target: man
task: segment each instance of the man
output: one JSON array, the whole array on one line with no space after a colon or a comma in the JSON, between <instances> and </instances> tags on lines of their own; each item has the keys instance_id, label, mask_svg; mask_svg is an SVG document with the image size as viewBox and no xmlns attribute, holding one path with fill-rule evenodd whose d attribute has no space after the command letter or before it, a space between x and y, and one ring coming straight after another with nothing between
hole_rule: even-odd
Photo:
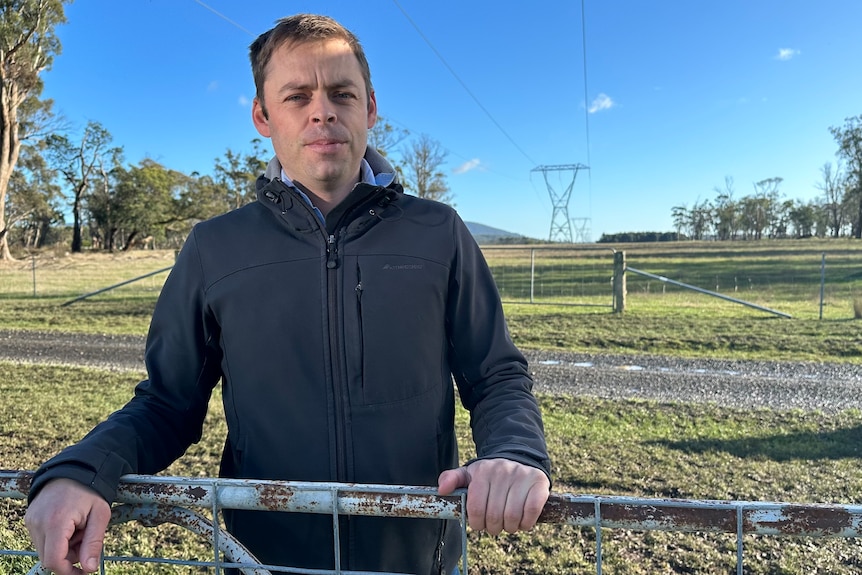
<instances>
[{"instance_id":1,"label":"man","mask_svg":"<svg viewBox=\"0 0 862 575\"><path fill-rule=\"evenodd\" d=\"M132 400L80 441L41 466L34 481L26 523L44 565L61 575L94 572L118 481L124 473L159 473L199 438L211 391L220 379L229 431L219 474L227 477L420 485L437 483L441 495L466 486L468 520L471 528L495 534L532 528L549 494L549 466L541 420L524 359L509 339L495 285L479 250L452 208L404 195L392 169L380 155L366 146L366 134L376 121L377 107L365 54L354 35L328 17L299 15L281 20L252 44L250 54L257 91L251 116L259 133L271 139L276 154L258 183L258 201L194 227L156 304L147 342L148 379L140 383ZM340 521L343 569L448 574L455 568L460 551L459 530L451 522L394 518L352 517ZM225 511L226 525L262 562L304 568L334 568L330 517L279 513ZM458 468L452 376L469 411L478 458Z\"/></svg>"}]
</instances>

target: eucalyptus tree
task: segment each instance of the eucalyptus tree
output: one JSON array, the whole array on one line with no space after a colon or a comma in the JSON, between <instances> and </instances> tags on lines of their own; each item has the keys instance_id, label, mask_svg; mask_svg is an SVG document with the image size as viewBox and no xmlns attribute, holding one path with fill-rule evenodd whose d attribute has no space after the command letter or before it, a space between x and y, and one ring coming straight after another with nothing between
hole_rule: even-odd
<instances>
[{"instance_id":1,"label":"eucalyptus tree","mask_svg":"<svg viewBox=\"0 0 862 575\"><path fill-rule=\"evenodd\" d=\"M862 115L846 118L843 126L830 127L830 131L835 139L839 146L837 155L845 161L847 182L844 200L851 210L852 235L858 239L862 239Z\"/></svg>"},{"instance_id":2,"label":"eucalyptus tree","mask_svg":"<svg viewBox=\"0 0 862 575\"><path fill-rule=\"evenodd\" d=\"M227 149L223 158L217 158L215 162L214 179L221 187L224 198L224 206L223 211L229 211L240 207L255 200L256 196L256 180L265 170L267 163L266 155L261 146L261 140L256 138L251 141L252 147L251 152L242 153Z\"/></svg>"},{"instance_id":3,"label":"eucalyptus tree","mask_svg":"<svg viewBox=\"0 0 862 575\"><path fill-rule=\"evenodd\" d=\"M6 197L13 172L19 159L22 136L19 120L19 111L28 100L39 97L43 86L40 74L51 67L54 56L60 53L61 45L54 33L54 28L65 22L64 5L67 0L1 0L0 5L0 259L12 259L8 244L6 213Z\"/></svg>"},{"instance_id":4,"label":"eucalyptus tree","mask_svg":"<svg viewBox=\"0 0 862 575\"><path fill-rule=\"evenodd\" d=\"M368 130L368 145L375 149L382 155L391 161L389 153L405 140L409 135L409 131L405 129L396 127L382 116L378 116L377 120L374 126Z\"/></svg>"},{"instance_id":5,"label":"eucalyptus tree","mask_svg":"<svg viewBox=\"0 0 862 575\"><path fill-rule=\"evenodd\" d=\"M178 208L180 196L188 176L169 169L151 159L144 159L138 165L114 167L110 172L102 172L101 185L95 186L88 198L87 209L92 226L106 250L127 250L136 244L145 243L142 238L164 240L169 226L184 219Z\"/></svg>"},{"instance_id":6,"label":"eucalyptus tree","mask_svg":"<svg viewBox=\"0 0 862 575\"><path fill-rule=\"evenodd\" d=\"M66 186L73 218L73 235L70 249L74 253L81 252L83 247L82 232L82 213L87 194L101 182L103 186L107 173L120 163L122 151L121 147L111 147L112 136L102 125L94 121L89 121L79 141L74 141L64 134L52 134L47 139L48 154L53 168L57 170Z\"/></svg>"},{"instance_id":7,"label":"eucalyptus tree","mask_svg":"<svg viewBox=\"0 0 862 575\"><path fill-rule=\"evenodd\" d=\"M840 160L834 170L832 164L828 162L821 166L821 181L814 185L823 193L823 208L827 215L828 226L832 237L839 237L841 230L845 224L845 216L844 193L846 185L846 179Z\"/></svg>"},{"instance_id":8,"label":"eucalyptus tree","mask_svg":"<svg viewBox=\"0 0 862 575\"><path fill-rule=\"evenodd\" d=\"M447 153L438 142L423 133L410 143L405 149L402 155L403 167L402 165L403 184L406 190L421 198L425 198L453 205L453 198L445 174L441 168L445 161Z\"/></svg>"},{"instance_id":9,"label":"eucalyptus tree","mask_svg":"<svg viewBox=\"0 0 862 575\"><path fill-rule=\"evenodd\" d=\"M9 182L5 202L6 224L10 231L9 239L19 243L26 248L38 248L50 241L58 226L63 223L61 191L55 180L55 172L49 168L40 149L44 142L40 141L32 145L23 145L16 167Z\"/></svg>"},{"instance_id":10,"label":"eucalyptus tree","mask_svg":"<svg viewBox=\"0 0 862 575\"><path fill-rule=\"evenodd\" d=\"M734 179L730 176L725 176L724 188L716 187L714 189L716 196L713 212L713 222L716 239L721 240L735 240L738 227L738 213L739 207L734 198L735 191L734 186Z\"/></svg>"}]
</instances>

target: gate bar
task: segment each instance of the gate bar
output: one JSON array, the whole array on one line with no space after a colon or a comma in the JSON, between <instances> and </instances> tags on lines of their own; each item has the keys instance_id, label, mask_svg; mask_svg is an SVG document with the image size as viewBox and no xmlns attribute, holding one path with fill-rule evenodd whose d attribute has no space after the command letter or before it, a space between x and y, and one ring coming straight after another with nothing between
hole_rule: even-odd
<instances>
[{"instance_id":1,"label":"gate bar","mask_svg":"<svg viewBox=\"0 0 862 575\"><path fill-rule=\"evenodd\" d=\"M733 533L848 538L862 537L862 505L676 499L562 494L554 493L549 499L538 521L576 526L668 531ZM220 479L127 475L122 478L116 501L124 503L155 503L193 507L210 507L215 499L222 508L271 511L275 510L329 514L336 510L338 514L450 519L461 519L461 494L440 497L434 487L407 487L383 485ZM0 497L26 498L34 473L26 471L0 471Z\"/></svg>"},{"instance_id":2,"label":"gate bar","mask_svg":"<svg viewBox=\"0 0 862 575\"><path fill-rule=\"evenodd\" d=\"M719 293L681 282L662 276L640 270L627 266L626 270L640 275L685 288L746 306L786 318L793 318L790 314L778 311Z\"/></svg>"}]
</instances>

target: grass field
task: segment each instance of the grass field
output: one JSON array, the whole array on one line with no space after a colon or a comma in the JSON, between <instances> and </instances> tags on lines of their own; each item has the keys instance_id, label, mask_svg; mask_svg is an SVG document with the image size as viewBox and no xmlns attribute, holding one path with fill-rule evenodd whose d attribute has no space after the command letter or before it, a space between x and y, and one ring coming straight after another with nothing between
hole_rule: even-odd
<instances>
[{"instance_id":1,"label":"grass field","mask_svg":"<svg viewBox=\"0 0 862 575\"><path fill-rule=\"evenodd\" d=\"M830 416L816 413L730 410L710 406L631 401L615 401L540 395L554 467L555 492L658 497L847 503L862 501L862 413L852 411ZM33 469L49 455L81 437L89 428L125 402L141 374L120 374L97 370L0 363L0 460L4 468ZM721 535L603 530L604 572L637 575L661 573L716 574L732 573L735 562L735 538L731 535ZM530 534L493 536L470 534L471 574L594 574L595 534L593 530L543 524ZM748 536L745 541L746 574L803 573L851 574L862 568L862 544L854 540L819 540ZM107 548L110 554L207 558L206 546L172 528L148 529L128 525L114 529ZM225 428L218 399L214 399L203 440L168 470L166 474L196 476L216 474ZM27 548L22 502L0 501L0 513L8 519L0 524L0 547ZM191 569L170 571L149 566L117 566L108 573L200 573ZM457 423L463 459L472 453L465 412L459 410ZM25 559L0 558L0 573L24 573L29 562Z\"/></svg>"},{"instance_id":2,"label":"grass field","mask_svg":"<svg viewBox=\"0 0 862 575\"><path fill-rule=\"evenodd\" d=\"M485 249L505 301L511 333L521 347L593 352L670 354L694 357L731 357L761 359L831 361L862 363L862 340L859 336L862 312L862 242L847 240L773 241L769 242L685 242L677 244L633 244L624 246L629 266L793 315L788 319L628 273L628 305L623 315L611 314L611 249L598 247L545 250L535 257L535 274L546 296L538 299L543 305L529 304L530 248ZM141 251L118 254L89 254L58 257L48 254L15 262L0 262L0 327L7 329L48 330L143 334L167 271L109 292L63 307L71 299L172 265L174 252ZM825 253L827 263L821 321L821 261ZM520 289L526 280L527 297L505 297ZM565 305L580 302L605 306Z\"/></svg>"},{"instance_id":3,"label":"grass field","mask_svg":"<svg viewBox=\"0 0 862 575\"><path fill-rule=\"evenodd\" d=\"M703 405L540 396L554 468L555 492L664 497L850 503L862 501L862 413L853 410L837 414L735 410ZM714 290L702 278L717 277L719 286L744 262L760 261L758 278L770 278L771 292L757 303L791 313L794 319L783 319L691 292L629 282L629 309L620 316L601 308L560 305L506 304L506 312L513 338L522 348L621 353L658 353L681 356L826 361L862 364L862 321L853 319L853 302L861 294L862 243L828 244L827 267L834 272L824 320L818 320L821 245L783 241L769 249L763 245L626 246L631 266ZM172 253L144 253L57 258L37 267L37 280L46 292L33 297L27 286L28 262L0 263L0 328L144 334L164 275L64 307L59 305L75 296L170 265ZM142 374L121 374L97 370L0 363L0 468L30 470L122 405ZM603 531L604 573L642 575L658 573L715 574L735 571L734 536L607 530ZM532 533L497 537L471 533L471 573L560 574L595 573L595 531L543 524ZM836 573L842 575L862 572L862 542L838 539L798 539L746 536L746 574ZM124 527L113 532L110 553L207 557L203 546L173 529ZM215 474L225 431L220 406L214 399L204 439L166 473L191 476ZM0 547L26 548L21 502L0 501ZM464 459L472 453L465 413L458 412L458 430ZM0 573L26 572L29 560L0 557ZM110 569L109 573L166 573L166 568L133 566ZM178 569L169 573L200 573Z\"/></svg>"}]
</instances>

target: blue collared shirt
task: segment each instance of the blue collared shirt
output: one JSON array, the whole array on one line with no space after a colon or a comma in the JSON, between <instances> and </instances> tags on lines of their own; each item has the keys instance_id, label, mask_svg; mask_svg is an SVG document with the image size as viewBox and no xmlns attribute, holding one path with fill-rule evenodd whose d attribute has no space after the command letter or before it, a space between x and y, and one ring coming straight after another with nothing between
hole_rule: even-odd
<instances>
[{"instance_id":1,"label":"blue collared shirt","mask_svg":"<svg viewBox=\"0 0 862 575\"><path fill-rule=\"evenodd\" d=\"M361 183L365 183L373 185L386 186L392 183L395 177L394 173L379 173L376 176L367 161L363 158L361 161L360 168ZM300 196L314 211L321 223L325 224L325 218L321 211L315 206L310 198L301 190L293 184L292 180L288 177L283 168L281 169L281 179L284 184L296 190Z\"/></svg>"}]
</instances>

